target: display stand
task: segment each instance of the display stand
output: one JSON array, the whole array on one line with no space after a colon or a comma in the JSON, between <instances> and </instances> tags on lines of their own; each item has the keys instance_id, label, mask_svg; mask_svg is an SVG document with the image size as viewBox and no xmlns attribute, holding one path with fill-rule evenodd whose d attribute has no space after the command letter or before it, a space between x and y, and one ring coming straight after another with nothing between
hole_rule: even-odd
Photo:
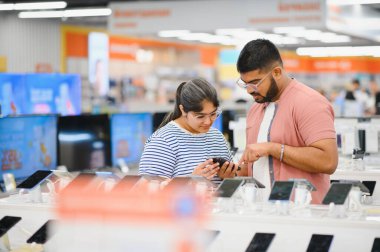
<instances>
[{"instance_id":1,"label":"display stand","mask_svg":"<svg viewBox=\"0 0 380 252\"><path fill-rule=\"evenodd\" d=\"M337 205L334 203L330 203L329 206L328 213L328 217L333 218L346 218L347 216L347 205L346 203L342 205Z\"/></svg>"},{"instance_id":2,"label":"display stand","mask_svg":"<svg viewBox=\"0 0 380 252\"><path fill-rule=\"evenodd\" d=\"M230 213L236 212L235 211L235 201L234 197L225 198L221 197L218 197L217 200L217 204L219 212Z\"/></svg>"},{"instance_id":3,"label":"display stand","mask_svg":"<svg viewBox=\"0 0 380 252\"><path fill-rule=\"evenodd\" d=\"M43 202L42 198L42 194L41 187L42 186L38 185L36 187L31 190L28 190L29 194L29 198L31 202L36 203L41 203Z\"/></svg>"},{"instance_id":4,"label":"display stand","mask_svg":"<svg viewBox=\"0 0 380 252\"><path fill-rule=\"evenodd\" d=\"M8 235L7 233L3 235L0 239L0 252L6 252L10 251L10 244Z\"/></svg>"}]
</instances>

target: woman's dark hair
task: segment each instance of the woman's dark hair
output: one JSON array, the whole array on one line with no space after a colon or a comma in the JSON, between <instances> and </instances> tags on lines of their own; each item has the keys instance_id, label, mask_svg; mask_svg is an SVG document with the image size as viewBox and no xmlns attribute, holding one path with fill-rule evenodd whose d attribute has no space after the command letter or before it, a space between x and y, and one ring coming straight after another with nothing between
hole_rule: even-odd
<instances>
[{"instance_id":1,"label":"woman's dark hair","mask_svg":"<svg viewBox=\"0 0 380 252\"><path fill-rule=\"evenodd\" d=\"M182 82L178 87L176 91L176 97L174 110L166 115L164 119L158 128L165 126L169 122L178 118L182 115L179 105L182 105L185 112L193 111L195 112L199 112L203 110L202 102L206 100L212 103L215 107L219 107L219 102L216 90L210 83L203 79L197 78L186 82Z\"/></svg>"},{"instance_id":2,"label":"woman's dark hair","mask_svg":"<svg viewBox=\"0 0 380 252\"><path fill-rule=\"evenodd\" d=\"M347 91L345 96L345 100L356 100L354 96L353 91Z\"/></svg>"},{"instance_id":3,"label":"woman's dark hair","mask_svg":"<svg viewBox=\"0 0 380 252\"><path fill-rule=\"evenodd\" d=\"M238 58L237 65L237 69L239 73L245 73L256 70L270 70L273 66L275 62L282 67L283 63L279 52L277 48L271 41L264 39L257 39L251 41L246 44L240 53Z\"/></svg>"}]
</instances>

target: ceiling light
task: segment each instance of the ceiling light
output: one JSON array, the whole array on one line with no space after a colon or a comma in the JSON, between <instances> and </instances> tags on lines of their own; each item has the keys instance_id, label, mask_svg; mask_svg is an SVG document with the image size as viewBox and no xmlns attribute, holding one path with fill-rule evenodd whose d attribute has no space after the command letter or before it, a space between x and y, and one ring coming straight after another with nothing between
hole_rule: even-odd
<instances>
[{"instance_id":1,"label":"ceiling light","mask_svg":"<svg viewBox=\"0 0 380 252\"><path fill-rule=\"evenodd\" d=\"M67 4L66 2L62 1L58 1L56 2L41 2L23 3L18 3L14 4L14 10L33 10L52 9L61 9L66 8Z\"/></svg>"},{"instance_id":2,"label":"ceiling light","mask_svg":"<svg viewBox=\"0 0 380 252\"><path fill-rule=\"evenodd\" d=\"M77 17L96 16L108 16L112 14L112 10L109 8L98 8L96 9L79 9L65 10L64 13L64 17Z\"/></svg>"},{"instance_id":3,"label":"ceiling light","mask_svg":"<svg viewBox=\"0 0 380 252\"><path fill-rule=\"evenodd\" d=\"M217 35L228 35L232 36L239 35L239 34L247 32L248 31L244 28L238 28L232 29L232 28L230 29L216 29L215 32Z\"/></svg>"},{"instance_id":4,"label":"ceiling light","mask_svg":"<svg viewBox=\"0 0 380 252\"><path fill-rule=\"evenodd\" d=\"M352 5L369 4L379 4L380 2L380 0L328 0L328 4L341 5Z\"/></svg>"},{"instance_id":5,"label":"ceiling light","mask_svg":"<svg viewBox=\"0 0 380 252\"><path fill-rule=\"evenodd\" d=\"M273 32L275 33L284 34L290 33L301 32L305 30L305 27L299 26L295 26L293 27L277 27L273 28Z\"/></svg>"},{"instance_id":6,"label":"ceiling light","mask_svg":"<svg viewBox=\"0 0 380 252\"><path fill-rule=\"evenodd\" d=\"M20 12L18 16L20 18L60 18L79 17L100 16L107 16L111 15L112 11L111 9L107 8L98 8L96 9L77 9L58 11L36 11Z\"/></svg>"},{"instance_id":7,"label":"ceiling light","mask_svg":"<svg viewBox=\"0 0 380 252\"><path fill-rule=\"evenodd\" d=\"M6 11L13 10L14 8L14 4L0 4L0 11Z\"/></svg>"},{"instance_id":8,"label":"ceiling light","mask_svg":"<svg viewBox=\"0 0 380 252\"><path fill-rule=\"evenodd\" d=\"M297 49L296 52L297 54L302 56L321 57L326 57L349 56L367 56L380 57L380 46L359 46L353 47L348 46L344 47L303 47Z\"/></svg>"},{"instance_id":9,"label":"ceiling light","mask_svg":"<svg viewBox=\"0 0 380 252\"><path fill-rule=\"evenodd\" d=\"M209 38L213 37L213 35L208 33L187 33L189 34L185 34L178 37L179 39L188 41L197 40L209 39Z\"/></svg>"},{"instance_id":10,"label":"ceiling light","mask_svg":"<svg viewBox=\"0 0 380 252\"><path fill-rule=\"evenodd\" d=\"M188 30L163 30L158 32L158 36L163 37L176 37L186 34L190 33L190 31Z\"/></svg>"},{"instance_id":11,"label":"ceiling light","mask_svg":"<svg viewBox=\"0 0 380 252\"><path fill-rule=\"evenodd\" d=\"M326 36L325 37L324 33L320 39L321 42L326 43L346 43L351 42L351 38L348 36L344 35Z\"/></svg>"}]
</instances>

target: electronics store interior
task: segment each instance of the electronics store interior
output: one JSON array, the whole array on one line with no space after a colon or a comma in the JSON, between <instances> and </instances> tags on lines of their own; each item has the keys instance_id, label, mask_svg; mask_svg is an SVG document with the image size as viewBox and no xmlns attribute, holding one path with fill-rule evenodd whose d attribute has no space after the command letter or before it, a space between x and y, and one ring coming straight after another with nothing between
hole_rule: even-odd
<instances>
[{"instance_id":1,"label":"electronics store interior","mask_svg":"<svg viewBox=\"0 0 380 252\"><path fill-rule=\"evenodd\" d=\"M243 251L376 252L380 248L380 0L281 0L254 1L240 0L19 0L1 0L0 8L0 252L90 252L153 251L158 252Z\"/></svg>"}]
</instances>

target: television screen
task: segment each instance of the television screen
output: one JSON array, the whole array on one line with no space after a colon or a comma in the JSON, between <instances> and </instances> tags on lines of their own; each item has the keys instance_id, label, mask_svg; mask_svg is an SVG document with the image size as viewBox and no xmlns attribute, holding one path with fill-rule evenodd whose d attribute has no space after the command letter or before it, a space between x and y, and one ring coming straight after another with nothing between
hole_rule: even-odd
<instances>
[{"instance_id":1,"label":"television screen","mask_svg":"<svg viewBox=\"0 0 380 252\"><path fill-rule=\"evenodd\" d=\"M153 132L156 131L164 119L165 117L169 112L157 112L153 114Z\"/></svg>"},{"instance_id":2,"label":"television screen","mask_svg":"<svg viewBox=\"0 0 380 252\"><path fill-rule=\"evenodd\" d=\"M21 180L29 176L38 170L46 170L55 169L57 165L57 117L54 115L35 115L31 116L21 116L0 118L0 143L1 181L3 178L2 174L7 173L12 173L16 180Z\"/></svg>"},{"instance_id":3,"label":"television screen","mask_svg":"<svg viewBox=\"0 0 380 252\"><path fill-rule=\"evenodd\" d=\"M25 77L25 86L26 92L25 105L22 113L25 114L58 113L62 115L76 115L81 113L81 85L80 76L75 74L27 74Z\"/></svg>"},{"instance_id":4,"label":"television screen","mask_svg":"<svg viewBox=\"0 0 380 252\"><path fill-rule=\"evenodd\" d=\"M64 165L70 171L94 170L111 166L110 141L110 127L108 115L80 115L76 116L67 116L59 117L58 124L58 137L59 143L58 154L58 161L59 165Z\"/></svg>"},{"instance_id":5,"label":"television screen","mask_svg":"<svg viewBox=\"0 0 380 252\"><path fill-rule=\"evenodd\" d=\"M213 127L217 129L221 132L223 132L223 120L222 113L214 122L212 126Z\"/></svg>"},{"instance_id":6,"label":"television screen","mask_svg":"<svg viewBox=\"0 0 380 252\"><path fill-rule=\"evenodd\" d=\"M22 113L21 110L23 106L24 99L26 91L23 87L24 81L23 75L19 74L14 74L0 73L0 98L1 110L0 115L4 116L11 115L16 115Z\"/></svg>"},{"instance_id":7,"label":"television screen","mask_svg":"<svg viewBox=\"0 0 380 252\"><path fill-rule=\"evenodd\" d=\"M153 132L153 121L151 113L138 113L134 114L130 114L115 114L111 116L111 130L112 152L112 162L114 166L119 165L119 159L124 160L127 165L138 165L143 151L146 140L148 139Z\"/></svg>"}]
</instances>

